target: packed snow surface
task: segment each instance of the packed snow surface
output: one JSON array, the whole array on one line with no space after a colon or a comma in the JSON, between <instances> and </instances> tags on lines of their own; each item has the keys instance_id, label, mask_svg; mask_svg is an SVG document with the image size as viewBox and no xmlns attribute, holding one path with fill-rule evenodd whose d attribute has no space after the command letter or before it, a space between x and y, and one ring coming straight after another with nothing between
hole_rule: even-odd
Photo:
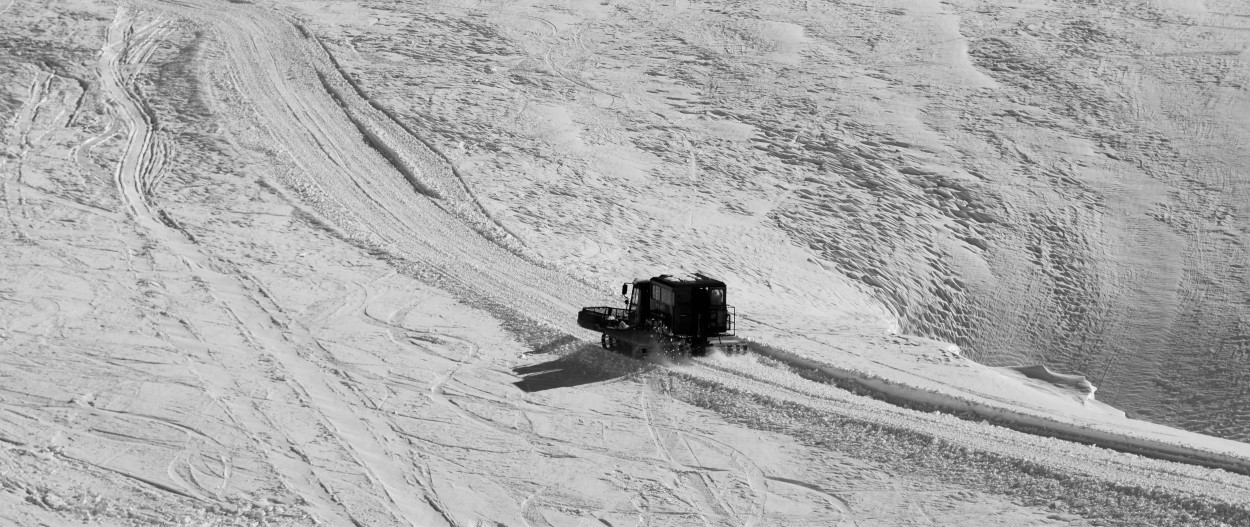
<instances>
[{"instance_id":1,"label":"packed snow surface","mask_svg":"<svg viewBox=\"0 0 1250 527\"><path fill-rule=\"evenodd\" d=\"M0 524L432 525L1250 525L1250 320L1246 54L1250 7L1230 0L813 1L563 0L558 2L213 0L0 0L0 468ZM699 272L724 280L750 354L636 361L605 352L574 320L581 306L613 305L628 278Z\"/></svg>"}]
</instances>

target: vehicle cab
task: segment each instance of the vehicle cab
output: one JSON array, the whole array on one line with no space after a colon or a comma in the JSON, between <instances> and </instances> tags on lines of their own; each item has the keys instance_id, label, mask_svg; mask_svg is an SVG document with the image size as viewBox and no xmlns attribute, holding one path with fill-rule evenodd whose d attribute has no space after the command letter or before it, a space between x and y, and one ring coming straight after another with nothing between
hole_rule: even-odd
<instances>
[{"instance_id":1,"label":"vehicle cab","mask_svg":"<svg viewBox=\"0 0 1250 527\"><path fill-rule=\"evenodd\" d=\"M733 324L731 309L727 304L726 287L724 283L701 274L687 275L669 275L665 274L648 280L636 281L633 285L633 293L629 300L631 323L639 323L670 336L705 338L711 336L731 332Z\"/></svg>"}]
</instances>

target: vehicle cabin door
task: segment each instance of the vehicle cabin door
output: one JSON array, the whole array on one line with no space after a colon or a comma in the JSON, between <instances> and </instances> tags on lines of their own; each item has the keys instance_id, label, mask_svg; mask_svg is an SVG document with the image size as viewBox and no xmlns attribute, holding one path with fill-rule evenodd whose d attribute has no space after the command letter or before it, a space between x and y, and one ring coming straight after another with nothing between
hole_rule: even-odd
<instances>
[{"instance_id":1,"label":"vehicle cabin door","mask_svg":"<svg viewBox=\"0 0 1250 527\"><path fill-rule=\"evenodd\" d=\"M699 336L704 337L722 333L728 330L726 317L725 290L720 287L698 287L693 291L692 302L693 311L697 314Z\"/></svg>"},{"instance_id":2,"label":"vehicle cabin door","mask_svg":"<svg viewBox=\"0 0 1250 527\"><path fill-rule=\"evenodd\" d=\"M630 310L629 321L630 327L635 327L648 317L650 298L650 288L649 284L640 282L634 284L629 308Z\"/></svg>"},{"instance_id":3,"label":"vehicle cabin door","mask_svg":"<svg viewBox=\"0 0 1250 527\"><path fill-rule=\"evenodd\" d=\"M709 327L714 319L714 316L710 308L710 297L709 288L705 286L702 286L693 288L691 300L691 312L693 316L695 324L695 334L699 337L705 337L710 334Z\"/></svg>"}]
</instances>

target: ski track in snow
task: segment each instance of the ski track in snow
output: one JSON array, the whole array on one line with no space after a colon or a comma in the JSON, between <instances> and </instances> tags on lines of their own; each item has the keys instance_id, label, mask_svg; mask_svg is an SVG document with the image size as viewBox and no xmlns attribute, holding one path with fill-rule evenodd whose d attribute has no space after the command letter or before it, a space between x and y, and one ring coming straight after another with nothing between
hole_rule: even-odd
<instances>
[{"instance_id":1,"label":"ski track in snow","mask_svg":"<svg viewBox=\"0 0 1250 527\"><path fill-rule=\"evenodd\" d=\"M141 62L149 56L162 33L158 21L139 28L132 27L129 13L123 7L109 29L109 43L100 57L104 90L122 109L121 113L129 122L129 138L124 159L115 172L119 192L140 224L162 244L173 248L190 270L211 286L218 301L233 316L238 327L257 350L268 350L294 375L294 382L303 396L316 406L326 428L336 436L339 444L382 492L388 502L387 511L410 525L432 525L447 518L423 504L406 498L413 494L402 471L393 467L383 446L374 435L381 432L341 403L335 389L318 376L318 369L304 362L287 342L300 340L263 321L281 321L280 309L267 303L268 295L260 288L260 296L248 291L253 285L245 276L224 274L209 269L216 267L195 245L194 240L165 214L150 203L149 194L160 178L162 148L156 146L150 126L151 120L128 90L129 82L123 78L118 67L123 63ZM167 472L175 482L191 487L172 466ZM315 508L333 509L329 503Z\"/></svg>"},{"instance_id":2,"label":"ski track in snow","mask_svg":"<svg viewBox=\"0 0 1250 527\"><path fill-rule=\"evenodd\" d=\"M384 93L414 79L443 83L438 73L410 73L388 58L397 53L473 79L433 90L446 103L419 110L392 96L387 103L438 131L494 145L467 155L509 175L477 178L492 191L523 203L510 208L529 233L562 250L568 268L604 279L633 272L640 265L577 259L582 237L608 235L639 259L716 268L751 289L758 283L788 284L707 240L719 234L711 227L681 238L697 215L677 212L713 193L725 206L704 205L698 212L733 210L756 221L774 221L816 264L859 283L897 318L903 330L959 343L970 357L997 365L1041 363L1084 374L1104 389L1099 395L1131 412L1146 407L1167 423L1235 439L1243 384L1228 372L1244 370L1241 304L1232 293L1244 279L1244 230L1231 221L1244 188L1230 170L1241 158L1221 146L1242 141L1216 107L1238 116L1243 105L1232 89L1242 81L1218 59L1151 58L1154 46L1188 46L1184 32L1210 27L1212 54L1241 46L1225 14L1190 20L1157 5L1122 6L1108 13L1088 4L1061 2L1044 11L910 1L899 7L808 5L816 16L774 8L769 17L793 19L812 40L799 68L763 68L749 54L714 52L753 31L761 54L788 45L771 25L728 9L676 10L660 17L677 25L642 31L627 22L655 14L625 3L608 18L586 6L560 14L561 36L515 34L506 20L448 20L378 6L369 12L383 20L374 27L329 30L353 38L352 48L339 48L357 76ZM549 83L568 89L590 79L614 84L637 111L606 112L590 94L542 100ZM630 144L664 160L645 164L651 183L635 186L598 152ZM769 88L813 93L775 102L738 78L762 71L780 76ZM690 161L672 137L697 144L702 177L717 184L693 189L683 181ZM774 295L811 301L799 285L788 291L746 291L762 313ZM380 27L414 39L435 38L441 45L398 46L374 34ZM1117 42L1137 44L1133 62L1112 64ZM1141 20L1163 20L1180 32L1157 37ZM520 64L492 52L520 41ZM608 135L580 154L564 147ZM1197 101L1172 87L1202 85ZM658 48L638 58L632 38ZM791 267L789 280L801 281L808 269ZM768 211L750 200L776 197ZM1067 53L1074 59L1068 68L1052 59ZM1123 363L1124 353L1143 355L1141 362ZM1186 399L1183 391L1221 392ZM1172 365L1188 373L1167 381ZM527 134L547 120L553 130ZM587 195L574 206L564 196ZM525 110L555 105L560 112ZM941 36L921 43L914 34ZM501 141L522 152L500 151ZM1212 88L1208 76L1226 84Z\"/></svg>"},{"instance_id":3,"label":"ski track in snow","mask_svg":"<svg viewBox=\"0 0 1250 527\"><path fill-rule=\"evenodd\" d=\"M115 158L112 188L134 232L112 226L133 285L81 284L90 298L30 300L31 316L6 322L4 339L16 334L43 349L50 339L84 349L78 364L102 371L133 371L135 378L62 400L5 390L3 438L30 453L114 473L173 496L181 512L244 511L237 497L276 493L245 509L260 518L290 504L312 516L289 516L288 521L404 525L467 525L489 515L534 526L575 524L590 516L600 523L763 525L786 518L825 524L871 522L904 501L926 522L948 521L923 494L903 487L937 482L888 473L897 459L860 468L889 482L885 489L868 488L865 479L788 466L769 444L751 445L763 433L725 424L710 415L763 405L755 425L783 427L788 408L895 435L881 441L923 441L930 445L955 445L957 462L996 456L989 472L1016 463L1128 489L1155 488L1164 504L1195 494L1224 506L1218 518L1244 518L1245 478L1080 447L1052 460L1063 442L888 405L820 383L806 382L791 371L805 364L712 358L661 366L638 364L590 350L570 320L578 307L598 302L601 295L582 282L542 265L491 215L447 157L364 94L324 45L282 13L249 4L178 0L117 9L95 64L107 110L95 130L61 155L88 174L100 156ZM351 242L361 255L392 265L385 271L308 282L244 263L239 254L265 258L263 247L232 248L158 194L177 176L173 135L162 132L138 77L189 20L211 31L249 117L262 126L258 139L295 170L271 176L304 203L288 205L329 227L304 237ZM39 70L8 128L19 138L16 159L5 159L3 193L13 236L85 270L62 243L38 237L55 233L40 204L53 203L115 225L123 218L80 196L66 197L22 180L28 151L50 148L47 136L70 127L86 94L78 82ZM556 392L518 396L502 369L514 361L478 329L441 319L454 301L434 306L388 287L424 288L423 283L444 288L467 307L487 311L533 348L549 345L592 370L617 370L618 379L584 387L581 396ZM116 343L133 354L106 355L64 336L79 318L97 313L121 288L141 299L157 332ZM1007 521L1043 518L1042 509L989 499L980 512L1008 511ZM602 92L547 54L546 63L561 79L592 91ZM699 162L689 136L679 136L690 180ZM23 275L30 280L86 281L51 269ZM158 392L148 367L172 370L169 392ZM52 430L52 438L8 440L13 431ZM5 367L39 368L44 356L15 357ZM840 440L836 427L811 423L799 428ZM865 148L845 162L872 165L880 159ZM322 294L316 302L293 309L293 298L316 297L298 285ZM778 197L785 215L806 197ZM185 392L194 392L172 410L158 405ZM799 133L770 139L778 145L799 145ZM625 441L588 441L593 429ZM945 197L965 190L947 184L931 192ZM370 340L351 323L373 329L386 340ZM949 215L964 220L978 211L957 206ZM516 327L550 327L538 336L517 333ZM34 500L58 511L46 489ZM557 42L561 27L540 18ZM810 447L777 441L790 453ZM591 52L579 34L574 41L582 52ZM828 481L856 482L844 489Z\"/></svg>"}]
</instances>

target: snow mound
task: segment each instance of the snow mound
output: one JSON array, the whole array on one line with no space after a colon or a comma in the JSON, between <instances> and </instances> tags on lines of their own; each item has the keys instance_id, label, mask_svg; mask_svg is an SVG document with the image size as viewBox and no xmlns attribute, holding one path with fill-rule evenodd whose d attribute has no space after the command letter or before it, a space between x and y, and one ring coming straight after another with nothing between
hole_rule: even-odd
<instances>
[{"instance_id":1,"label":"snow mound","mask_svg":"<svg viewBox=\"0 0 1250 527\"><path fill-rule=\"evenodd\" d=\"M1085 399L1093 399L1097 388L1082 375L1056 373L1044 365L1028 365L1002 368L1014 371L1030 379L1047 383L1064 391L1075 392Z\"/></svg>"}]
</instances>

